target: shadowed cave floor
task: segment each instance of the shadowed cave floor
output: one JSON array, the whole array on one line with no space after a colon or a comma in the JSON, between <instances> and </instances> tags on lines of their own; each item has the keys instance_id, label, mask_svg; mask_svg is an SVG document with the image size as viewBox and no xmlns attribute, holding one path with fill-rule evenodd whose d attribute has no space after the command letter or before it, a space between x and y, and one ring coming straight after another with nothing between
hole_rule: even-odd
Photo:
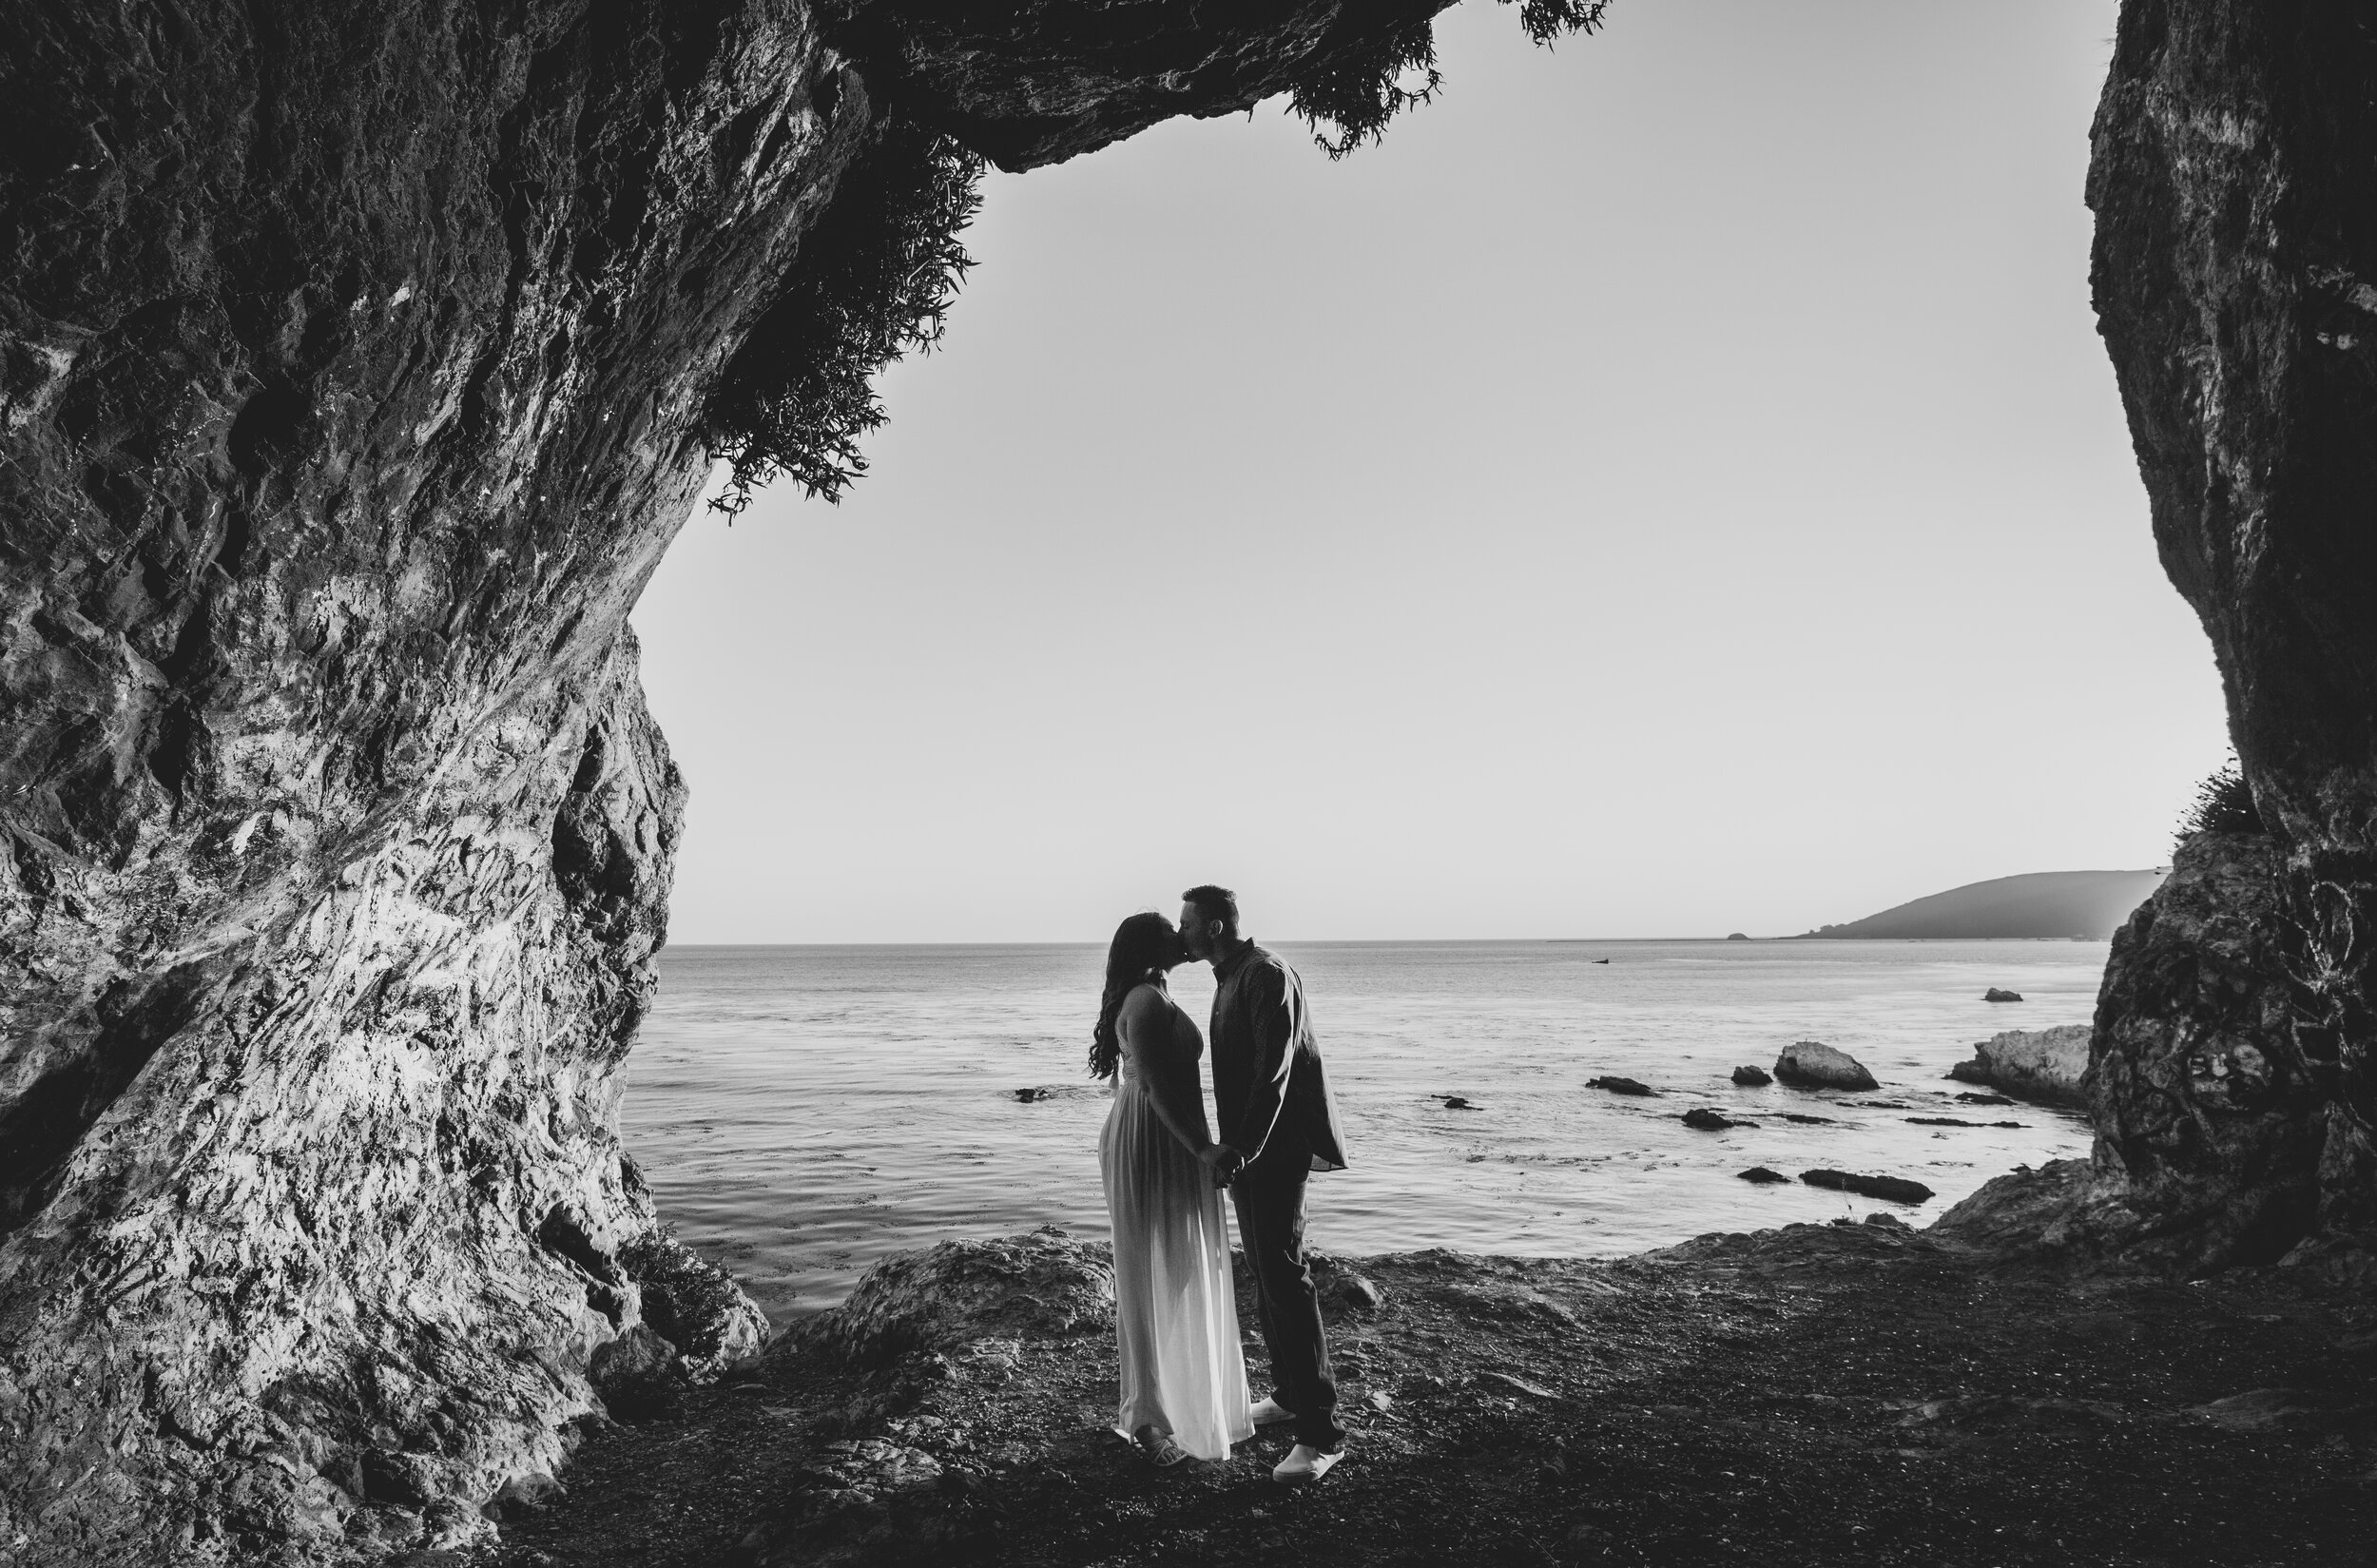
<instances>
[{"instance_id":1,"label":"shadowed cave floor","mask_svg":"<svg viewBox=\"0 0 2377 1568\"><path fill-rule=\"evenodd\" d=\"M1012 1372L933 1357L869 1373L810 1356L687 1399L679 1416L597 1433L575 1459L566 1500L512 1515L500 1548L474 1560L536 1565L975 1561L1021 1565L1196 1564L1285 1552L1309 1564L1527 1563L2288 1564L2357 1560L2377 1527L2377 1310L2365 1294L2274 1268L2184 1284L2016 1267L1884 1223L1726 1235L1620 1262L1491 1259L1433 1251L1361 1261L1385 1296L1376 1310L1329 1309L1352 1439L1346 1462L1316 1487L1293 1491L1267 1480L1285 1441L1260 1436L1227 1463L1152 1471L1110 1433L1114 1352L1108 1333L1022 1340ZM886 1443L929 1476L882 1468L873 1493L829 1492Z\"/></svg>"}]
</instances>

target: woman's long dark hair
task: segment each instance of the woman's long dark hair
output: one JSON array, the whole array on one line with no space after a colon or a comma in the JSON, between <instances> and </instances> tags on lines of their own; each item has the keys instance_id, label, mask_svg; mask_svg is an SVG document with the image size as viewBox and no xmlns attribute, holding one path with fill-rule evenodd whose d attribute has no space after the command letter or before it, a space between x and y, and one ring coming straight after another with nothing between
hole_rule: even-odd
<instances>
[{"instance_id":1,"label":"woman's long dark hair","mask_svg":"<svg viewBox=\"0 0 2377 1568\"><path fill-rule=\"evenodd\" d=\"M1177 934L1172 922L1160 913L1147 912L1130 916L1120 923L1110 945L1100 1010L1089 1054L1089 1068L1094 1078L1114 1076L1121 1052L1117 1022L1120 1007L1131 989L1162 973Z\"/></svg>"}]
</instances>

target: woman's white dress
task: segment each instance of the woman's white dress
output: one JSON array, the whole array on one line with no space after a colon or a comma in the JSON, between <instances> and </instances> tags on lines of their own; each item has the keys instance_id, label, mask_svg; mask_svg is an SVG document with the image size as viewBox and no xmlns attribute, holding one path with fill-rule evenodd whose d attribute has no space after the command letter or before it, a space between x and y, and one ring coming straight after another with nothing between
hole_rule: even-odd
<instances>
[{"instance_id":1,"label":"woman's white dress","mask_svg":"<svg viewBox=\"0 0 2377 1568\"><path fill-rule=\"evenodd\" d=\"M1120 1405L1114 1430L1128 1438L1149 1424L1169 1432L1183 1451L1208 1461L1227 1458L1231 1444L1253 1436L1222 1201L1209 1171L1159 1118L1145 1059L1154 1050L1180 1054L1173 1066L1193 1091L1202 1040L1193 1024L1168 999L1161 1016L1173 1026L1170 1039L1151 1043L1124 1037L1112 1104L1100 1139L1101 1165L1112 1232L1120 1370ZM1194 1120L1205 1121L1199 1097Z\"/></svg>"}]
</instances>

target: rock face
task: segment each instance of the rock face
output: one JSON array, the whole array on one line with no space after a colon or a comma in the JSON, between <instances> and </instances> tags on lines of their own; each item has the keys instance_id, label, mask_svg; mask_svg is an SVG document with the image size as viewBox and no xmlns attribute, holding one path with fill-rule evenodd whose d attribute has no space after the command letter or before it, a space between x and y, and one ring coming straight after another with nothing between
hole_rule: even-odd
<instances>
[{"instance_id":1,"label":"rock face","mask_svg":"<svg viewBox=\"0 0 2377 1568\"><path fill-rule=\"evenodd\" d=\"M2277 834L2277 941L2287 973L2285 1017L2255 1050L2299 1055L2310 1079L2271 1078L2282 1100L2303 1092L2327 1103L2312 1229L2325 1237L2366 1235L2377 1222L2377 556L2365 544L2377 481L2367 456L2377 411L2377 44L2363 6L2339 0L2270 8L2210 0L2127 0L2095 130L2088 201L2097 213L2094 299L2125 403L2163 566L2208 632L2227 694L2231 732L2261 819ZM2214 1211L2294 1210L2293 1158L2271 1150L2274 1189L2238 1188ZM2128 1094L2135 1077L2113 1079L2108 1142L2140 1152L2134 1128L2168 1113ZM2203 1152L2177 1156L2201 1174L2205 1196L2221 1180L2261 1181ZM2122 1001L2107 994L2098 1059L2115 1048Z\"/></svg>"},{"instance_id":2,"label":"rock face","mask_svg":"<svg viewBox=\"0 0 2377 1568\"><path fill-rule=\"evenodd\" d=\"M1948 1075L1957 1080L1992 1086L2020 1097L2041 1103L2084 1107L2089 1101L2082 1080L2089 1065L2091 1025L2069 1025L2039 1031L2006 1031L1976 1044L1974 1059L1955 1065Z\"/></svg>"},{"instance_id":3,"label":"rock face","mask_svg":"<svg viewBox=\"0 0 2377 1568\"><path fill-rule=\"evenodd\" d=\"M25 1561L133 1563L454 1542L509 1478L551 1473L606 1345L680 1352L666 1375L702 1376L757 1345L757 1312L663 1237L615 1130L620 1068L649 997L685 788L644 708L627 613L709 474L724 388L829 455L869 417L863 380L924 319L853 309L853 276L915 273L882 193L953 130L1014 167L1073 155L1177 113L1218 113L1313 81L1337 94L1438 7L1296 0L1271 8L851 5L818 13L797 0L392 0L124 9L62 0L0 20L0 1539Z\"/></svg>"},{"instance_id":4,"label":"rock face","mask_svg":"<svg viewBox=\"0 0 2377 1568\"><path fill-rule=\"evenodd\" d=\"M1785 1048L1778 1057L1772 1074L1786 1085L1864 1092L1877 1089L1879 1085L1867 1070L1846 1054L1821 1042L1800 1041Z\"/></svg>"},{"instance_id":5,"label":"rock face","mask_svg":"<svg viewBox=\"0 0 2377 1568\"><path fill-rule=\"evenodd\" d=\"M1976 1237L2018 1241L2031 1234L2058 1249L2123 1256L2193 1274L2235 1264L2275 1262L2314 1233L2331 1135L2353 1136L2333 1098L2334 1067L2312 1053L2320 1042L2290 1015L2281 849L2262 835L2201 834L2180 848L2170 880L2116 938L2099 998L2087 1090L2097 1138L2087 1167L2069 1162L1992 1183L1948 1214L1942 1225Z\"/></svg>"}]
</instances>

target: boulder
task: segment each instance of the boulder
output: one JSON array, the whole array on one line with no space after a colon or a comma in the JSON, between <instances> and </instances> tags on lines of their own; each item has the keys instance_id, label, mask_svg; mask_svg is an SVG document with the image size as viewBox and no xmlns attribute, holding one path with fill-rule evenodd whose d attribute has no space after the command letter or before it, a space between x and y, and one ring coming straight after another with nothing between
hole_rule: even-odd
<instances>
[{"instance_id":1,"label":"boulder","mask_svg":"<svg viewBox=\"0 0 2377 1568\"><path fill-rule=\"evenodd\" d=\"M1742 1065L1733 1069L1730 1076L1731 1082L1738 1086L1749 1087L1763 1087L1771 1084L1773 1078L1767 1071L1753 1065Z\"/></svg>"},{"instance_id":2,"label":"boulder","mask_svg":"<svg viewBox=\"0 0 2377 1568\"><path fill-rule=\"evenodd\" d=\"M1734 1128L1756 1127L1756 1123L1730 1119L1711 1108L1698 1107L1682 1114L1681 1121L1689 1128L1705 1131L1722 1131Z\"/></svg>"},{"instance_id":3,"label":"boulder","mask_svg":"<svg viewBox=\"0 0 2377 1568\"><path fill-rule=\"evenodd\" d=\"M668 1417L679 1412L687 1379L674 1345L649 1328L638 1326L595 1349L588 1364L587 1376L614 1420L636 1422Z\"/></svg>"},{"instance_id":4,"label":"boulder","mask_svg":"<svg viewBox=\"0 0 2377 1568\"><path fill-rule=\"evenodd\" d=\"M1737 1173L1737 1178L1760 1185L1786 1183L1790 1179L1780 1172L1762 1167L1753 1167Z\"/></svg>"},{"instance_id":5,"label":"boulder","mask_svg":"<svg viewBox=\"0 0 2377 1568\"><path fill-rule=\"evenodd\" d=\"M1832 1088L1852 1091L1869 1091L1880 1087L1870 1073L1848 1055L1819 1041L1800 1041L1785 1048L1774 1065L1773 1075L1784 1083L1799 1087Z\"/></svg>"},{"instance_id":6,"label":"boulder","mask_svg":"<svg viewBox=\"0 0 2377 1568\"><path fill-rule=\"evenodd\" d=\"M1983 1000L1992 1003L2017 1003L2021 1002L2025 999L2019 993L1994 987L1986 989Z\"/></svg>"},{"instance_id":7,"label":"boulder","mask_svg":"<svg viewBox=\"0 0 2377 1568\"><path fill-rule=\"evenodd\" d=\"M1656 1092L1635 1080L1620 1076L1597 1076L1588 1080L1585 1087L1601 1089L1611 1093L1628 1095L1644 1096L1653 1095Z\"/></svg>"},{"instance_id":8,"label":"boulder","mask_svg":"<svg viewBox=\"0 0 2377 1568\"><path fill-rule=\"evenodd\" d=\"M1935 1195L1931 1189L1914 1181L1887 1176L1872 1176L1824 1169L1803 1171L1800 1179L1806 1184L1825 1189L1850 1191L1861 1195L1911 1204L1926 1202Z\"/></svg>"},{"instance_id":9,"label":"boulder","mask_svg":"<svg viewBox=\"0 0 2377 1568\"><path fill-rule=\"evenodd\" d=\"M2077 1024L2038 1031L2006 1031L1975 1045L1975 1058L1953 1067L1948 1076L1961 1081L1989 1085L2004 1093L2040 1103L2085 1109L2088 1100L2082 1080L2089 1062L2091 1025Z\"/></svg>"},{"instance_id":10,"label":"boulder","mask_svg":"<svg viewBox=\"0 0 2377 1568\"><path fill-rule=\"evenodd\" d=\"M926 1251L895 1255L873 1267L843 1304L795 1325L765 1352L770 1365L817 1353L845 1356L861 1365L881 1366L916 1350L945 1350L1002 1336L1013 1339L1066 1337L1107 1327L1112 1321L1112 1271L1108 1246L1075 1241L1059 1229L1045 1227L1025 1236L945 1242Z\"/></svg>"}]
</instances>

